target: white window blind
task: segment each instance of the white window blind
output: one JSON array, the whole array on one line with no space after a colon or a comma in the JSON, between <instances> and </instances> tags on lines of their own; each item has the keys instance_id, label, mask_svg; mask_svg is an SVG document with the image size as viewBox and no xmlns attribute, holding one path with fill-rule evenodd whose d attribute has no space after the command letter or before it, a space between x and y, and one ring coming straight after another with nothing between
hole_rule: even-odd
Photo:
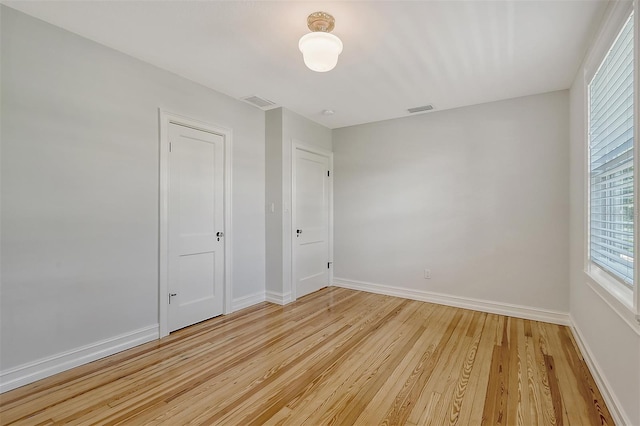
<instances>
[{"instance_id":1,"label":"white window blind","mask_svg":"<svg viewBox=\"0 0 640 426\"><path fill-rule=\"evenodd\" d=\"M633 85L634 49L633 42L634 34L632 13L589 85L589 142L590 198L590 260L606 271L621 279L626 285L633 286L634 254L634 177L633 157L634 153L633 128L634 122Z\"/></svg>"}]
</instances>

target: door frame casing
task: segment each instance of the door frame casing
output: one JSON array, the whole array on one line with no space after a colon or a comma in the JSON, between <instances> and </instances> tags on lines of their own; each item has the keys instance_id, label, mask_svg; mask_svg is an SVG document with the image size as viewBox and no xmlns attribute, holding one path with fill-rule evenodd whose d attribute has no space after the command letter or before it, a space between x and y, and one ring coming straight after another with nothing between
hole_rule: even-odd
<instances>
[{"instance_id":1,"label":"door frame casing","mask_svg":"<svg viewBox=\"0 0 640 426\"><path fill-rule=\"evenodd\" d=\"M159 290L158 294L159 312L159 338L169 335L168 326L168 242L169 165L169 124L175 124L222 136L224 140L224 213L224 252L223 301L223 314L231 313L232 287L232 196L232 129L207 122L173 113L159 107L159 265Z\"/></svg>"},{"instance_id":2,"label":"door frame casing","mask_svg":"<svg viewBox=\"0 0 640 426\"><path fill-rule=\"evenodd\" d=\"M328 166L330 174L328 188L329 193L328 210L329 208L328 221L329 221L328 228L328 260L332 265L329 269L328 281L328 286L333 286L333 209L333 152L321 148L310 146L294 139L292 140L291 161L291 209L290 236L289 240L291 249L289 258L291 279L291 302L297 300L296 249L295 236L297 213L296 209L297 201L296 193L297 161L296 151L300 150L323 156L328 158Z\"/></svg>"}]
</instances>

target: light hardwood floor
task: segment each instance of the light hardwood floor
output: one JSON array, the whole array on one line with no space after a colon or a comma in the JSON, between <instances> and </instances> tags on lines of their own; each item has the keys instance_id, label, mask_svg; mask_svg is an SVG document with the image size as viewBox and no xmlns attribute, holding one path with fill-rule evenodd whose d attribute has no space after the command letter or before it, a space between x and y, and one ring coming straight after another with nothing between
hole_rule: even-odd
<instances>
[{"instance_id":1,"label":"light hardwood floor","mask_svg":"<svg viewBox=\"0 0 640 426\"><path fill-rule=\"evenodd\" d=\"M326 288L285 307L264 303L184 329L160 341L149 343L0 395L0 422L4 424L166 424L293 425L355 424L462 425L592 425L614 424L600 394L572 338L570 330L566 327L337 288Z\"/></svg>"}]
</instances>

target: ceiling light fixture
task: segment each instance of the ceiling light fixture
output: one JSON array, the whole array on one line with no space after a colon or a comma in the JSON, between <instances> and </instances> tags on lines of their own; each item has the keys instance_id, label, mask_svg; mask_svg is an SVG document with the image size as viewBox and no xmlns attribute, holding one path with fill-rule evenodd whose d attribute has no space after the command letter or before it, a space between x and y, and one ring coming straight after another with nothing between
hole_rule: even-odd
<instances>
[{"instance_id":1,"label":"ceiling light fixture","mask_svg":"<svg viewBox=\"0 0 640 426\"><path fill-rule=\"evenodd\" d=\"M336 66L339 54L343 51L343 45L340 39L336 36L330 33L333 29L335 25L335 20L333 16L325 12L314 12L308 16L307 21L308 27L312 32L302 36L299 42L299 49L303 54L303 58L306 66L312 70L318 72L326 72L331 70Z\"/></svg>"}]
</instances>

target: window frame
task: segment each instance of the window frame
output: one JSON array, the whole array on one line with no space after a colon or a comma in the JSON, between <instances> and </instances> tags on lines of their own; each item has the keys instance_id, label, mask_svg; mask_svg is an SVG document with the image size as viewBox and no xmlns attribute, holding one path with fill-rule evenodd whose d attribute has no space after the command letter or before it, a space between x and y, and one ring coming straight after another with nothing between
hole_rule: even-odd
<instances>
[{"instance_id":1,"label":"window frame","mask_svg":"<svg viewBox=\"0 0 640 426\"><path fill-rule=\"evenodd\" d=\"M592 118L592 92L591 88L596 78L604 65L613 47L619 40L628 23L634 24L635 17L632 10L620 27L605 54L601 57L596 70L590 78L585 81L587 93L586 97L587 111L587 141L588 163L588 204L589 230L587 242L588 246L588 258L590 271L596 269L598 275L605 274L607 276L600 276L600 280L614 280L617 284L607 283L609 287L617 286L618 282L633 292L633 288L637 285L636 261L637 234L636 230L638 216L636 212L637 202L636 194L637 190L637 162L635 157L637 148L635 132L637 126L633 122L634 140L632 164L633 168L633 207L634 211L633 224L633 255L634 259L633 266L633 274L631 283L617 274L612 267L608 267L592 258L594 240L592 222L594 218L593 204L592 194L593 196L594 176L592 170L591 130ZM616 289L612 291L628 300L626 289ZM635 56L635 44L633 39L635 35L635 25L632 36L632 49ZM636 100L632 98L634 113L637 109ZM631 78L635 95L634 75ZM634 65L634 72L637 67ZM618 164L618 168L623 166ZM598 109L604 108L600 106Z\"/></svg>"},{"instance_id":2,"label":"window frame","mask_svg":"<svg viewBox=\"0 0 640 426\"><path fill-rule=\"evenodd\" d=\"M625 317L630 313L634 316L637 322L636 327L640 322L640 271L636 259L640 242L640 223L638 219L640 180L640 144L638 139L639 131L639 88L638 79L639 71L638 60L639 40L637 0L633 2L614 2L608 12L601 29L585 61L583 73L584 116L585 120L584 133L585 148L584 169L585 214L584 271L592 279L587 282L609 305ZM626 24L633 13L633 43L634 65L633 76L634 93L633 97L634 105L634 184L634 256L633 287L626 284L620 279L591 261L591 202L590 143L589 133L590 125L590 92L589 87L595 75ZM621 308L628 313L622 313Z\"/></svg>"}]
</instances>

